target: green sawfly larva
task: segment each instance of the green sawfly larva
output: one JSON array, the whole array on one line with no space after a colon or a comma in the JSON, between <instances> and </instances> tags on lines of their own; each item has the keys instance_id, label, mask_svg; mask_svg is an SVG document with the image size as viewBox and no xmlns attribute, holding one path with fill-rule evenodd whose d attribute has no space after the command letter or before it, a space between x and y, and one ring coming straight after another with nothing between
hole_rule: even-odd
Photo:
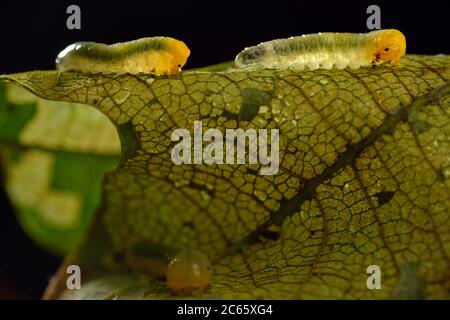
<instances>
[{"instance_id":1,"label":"green sawfly larva","mask_svg":"<svg viewBox=\"0 0 450 320\"><path fill-rule=\"evenodd\" d=\"M336 68L341 69L348 67L354 69L363 66L376 65L387 62L397 66L401 57L406 53L406 38L400 31L393 29L385 30L378 30L362 34L350 33L322 33L305 35L283 39L278 39L262 43L245 49L236 56L235 63L237 68L249 67L281 69L289 68L302 70L306 67L311 70Z\"/></svg>"},{"instance_id":2,"label":"green sawfly larva","mask_svg":"<svg viewBox=\"0 0 450 320\"><path fill-rule=\"evenodd\" d=\"M153 37L149 38L142 38L137 40L109 45L92 42L78 42L70 45L58 54L56 61L57 69L62 70L75 70L90 73L116 73L120 74L127 73L153 73L157 75L171 75L179 73L186 62L190 52L189 48L183 42L173 38L167 37Z\"/></svg>"}]
</instances>

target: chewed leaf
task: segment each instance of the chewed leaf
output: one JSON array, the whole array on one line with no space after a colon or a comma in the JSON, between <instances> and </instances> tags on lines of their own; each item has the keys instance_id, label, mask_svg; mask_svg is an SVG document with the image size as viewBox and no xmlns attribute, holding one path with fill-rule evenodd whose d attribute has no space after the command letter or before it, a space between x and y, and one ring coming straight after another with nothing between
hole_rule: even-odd
<instances>
[{"instance_id":1,"label":"chewed leaf","mask_svg":"<svg viewBox=\"0 0 450 320\"><path fill-rule=\"evenodd\" d=\"M0 156L4 171L6 192L17 212L17 216L22 226L38 244L47 249L63 254L74 248L82 239L100 200L101 181L105 172L113 169L117 163L120 147L117 133L106 117L99 112L84 105L64 102L57 102L41 99L16 86L1 86L0 97L4 100L0 104Z\"/></svg>"},{"instance_id":2,"label":"chewed leaf","mask_svg":"<svg viewBox=\"0 0 450 320\"><path fill-rule=\"evenodd\" d=\"M102 262L109 256L143 242L159 248L199 250L207 255L212 264L213 272L210 286L202 297L239 298L367 298L385 299L394 297L449 298L450 276L450 117L450 56L406 56L399 67L382 66L352 70L318 70L314 71L274 70L187 71L176 77L154 77L147 75L82 74L69 72L39 71L0 77L17 84L46 99L88 104L103 112L118 129L122 145L122 159L117 169L105 176L98 224L91 234L79 261ZM272 175L260 175L263 164L174 164L170 155L174 145L171 136L175 129L187 129L192 136L195 121L201 121L203 133L208 129L279 129L279 169ZM105 271L99 271L81 297L112 298L131 296L136 298L171 297L165 280L148 274L137 283L127 267L122 265L120 281ZM382 270L382 285L380 290L369 290L367 286L367 267L375 264ZM94 246L100 237L104 240L102 250Z\"/></svg>"}]
</instances>

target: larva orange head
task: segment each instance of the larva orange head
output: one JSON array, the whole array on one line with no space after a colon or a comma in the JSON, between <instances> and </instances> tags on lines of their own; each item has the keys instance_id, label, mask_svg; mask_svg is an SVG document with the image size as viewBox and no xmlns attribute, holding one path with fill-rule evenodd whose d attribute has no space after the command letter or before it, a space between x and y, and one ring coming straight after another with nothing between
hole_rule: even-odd
<instances>
[{"instance_id":1,"label":"larva orange head","mask_svg":"<svg viewBox=\"0 0 450 320\"><path fill-rule=\"evenodd\" d=\"M183 250L172 259L167 268L167 272L166 276L167 280L167 284L172 291L180 295L194 295L201 292L210 285L212 274L212 267L206 255L199 251L195 250Z\"/></svg>"},{"instance_id":2,"label":"larva orange head","mask_svg":"<svg viewBox=\"0 0 450 320\"><path fill-rule=\"evenodd\" d=\"M373 41L371 46L372 56L375 62L381 63L385 62L389 62L393 64L398 64L401 57L405 55L406 49L406 39L404 35L399 31L394 29L390 29L386 30L375 31L375 37Z\"/></svg>"},{"instance_id":3,"label":"larva orange head","mask_svg":"<svg viewBox=\"0 0 450 320\"><path fill-rule=\"evenodd\" d=\"M187 61L188 58L190 54L190 50L189 49L185 43L176 39L171 38L171 40L168 44L168 48L173 60L172 61L173 66L178 70L174 70L172 71L176 71L172 73L176 73L180 71Z\"/></svg>"}]
</instances>

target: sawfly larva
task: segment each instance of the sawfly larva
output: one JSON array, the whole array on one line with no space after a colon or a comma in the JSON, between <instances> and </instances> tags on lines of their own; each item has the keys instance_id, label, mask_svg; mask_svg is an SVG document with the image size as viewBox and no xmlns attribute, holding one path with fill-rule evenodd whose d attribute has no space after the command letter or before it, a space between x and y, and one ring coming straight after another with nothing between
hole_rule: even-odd
<instances>
[{"instance_id":1,"label":"sawfly larva","mask_svg":"<svg viewBox=\"0 0 450 320\"><path fill-rule=\"evenodd\" d=\"M179 73L186 62L190 52L189 48L183 42L173 38L167 37L154 37L150 38L144 38L132 41L109 45L92 42L78 42L70 45L58 54L56 61L57 68L61 70L75 70L90 73L116 73L120 74L127 73L153 73L159 75L171 75Z\"/></svg>"},{"instance_id":2,"label":"sawfly larva","mask_svg":"<svg viewBox=\"0 0 450 320\"><path fill-rule=\"evenodd\" d=\"M347 33L327 33L311 34L265 42L255 46L247 48L237 55L235 62L236 68L251 67L282 69L292 68L302 70L306 67L311 70L336 68L341 69L348 67L354 69L363 66L376 65L387 62L397 66L401 57L406 53L406 38L399 30L391 29L374 31L363 34Z\"/></svg>"},{"instance_id":3,"label":"sawfly larva","mask_svg":"<svg viewBox=\"0 0 450 320\"><path fill-rule=\"evenodd\" d=\"M210 286L212 274L212 266L207 256L202 252L195 250L182 250L171 260L167 268L166 278L168 287L177 295L197 295L201 293Z\"/></svg>"},{"instance_id":4,"label":"sawfly larva","mask_svg":"<svg viewBox=\"0 0 450 320\"><path fill-rule=\"evenodd\" d=\"M186 296L187 295L197 296L201 294L210 287L212 275L212 266L207 256L203 253L197 250L185 249L181 250L159 245L155 245L147 241L143 241L128 248L123 248L111 254L106 254L102 259L103 266L110 270L118 272L131 271L141 274L146 274L158 279L165 279L168 287L173 294Z\"/></svg>"}]
</instances>

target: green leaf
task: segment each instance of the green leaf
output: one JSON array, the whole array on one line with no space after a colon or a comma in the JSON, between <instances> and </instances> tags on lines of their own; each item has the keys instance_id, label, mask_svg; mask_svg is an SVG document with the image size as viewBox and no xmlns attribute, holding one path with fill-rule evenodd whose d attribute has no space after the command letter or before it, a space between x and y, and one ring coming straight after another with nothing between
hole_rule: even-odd
<instances>
[{"instance_id":1,"label":"green leaf","mask_svg":"<svg viewBox=\"0 0 450 320\"><path fill-rule=\"evenodd\" d=\"M184 247L199 250L210 256L214 270L211 287L201 298L338 298L386 299L391 298L449 298L450 278L450 108L450 56L410 56L403 59L400 67L383 66L353 70L320 70L314 71L270 70L186 71L179 76L154 78L150 75L83 74L74 72L38 71L0 77L4 81L13 82L46 99L88 104L103 112L118 130L122 145L122 157L119 167L106 175L97 223L87 239L78 261L97 270L89 284L76 294L78 298L159 298L172 297L162 278L157 278L151 269L146 276L133 275L127 260L111 261L111 257L124 250L144 259L145 254L133 248L143 245L149 247L149 260L156 259L153 251L175 251ZM204 132L207 128L280 129L280 170L273 176L259 176L260 165L174 165L170 156L172 147L171 134L175 128L186 128L192 133L195 120L202 120ZM368 290L366 267L378 264L382 273L381 290Z\"/></svg>"},{"instance_id":2,"label":"green leaf","mask_svg":"<svg viewBox=\"0 0 450 320\"><path fill-rule=\"evenodd\" d=\"M43 247L57 253L64 254L75 247L82 239L91 222L94 213L100 202L101 184L104 173L113 169L118 162L120 147L119 140L114 128L107 118L96 110L80 104L50 101L39 98L16 86L0 86L0 156L5 178L5 188L17 212L18 220L31 237Z\"/></svg>"}]
</instances>

